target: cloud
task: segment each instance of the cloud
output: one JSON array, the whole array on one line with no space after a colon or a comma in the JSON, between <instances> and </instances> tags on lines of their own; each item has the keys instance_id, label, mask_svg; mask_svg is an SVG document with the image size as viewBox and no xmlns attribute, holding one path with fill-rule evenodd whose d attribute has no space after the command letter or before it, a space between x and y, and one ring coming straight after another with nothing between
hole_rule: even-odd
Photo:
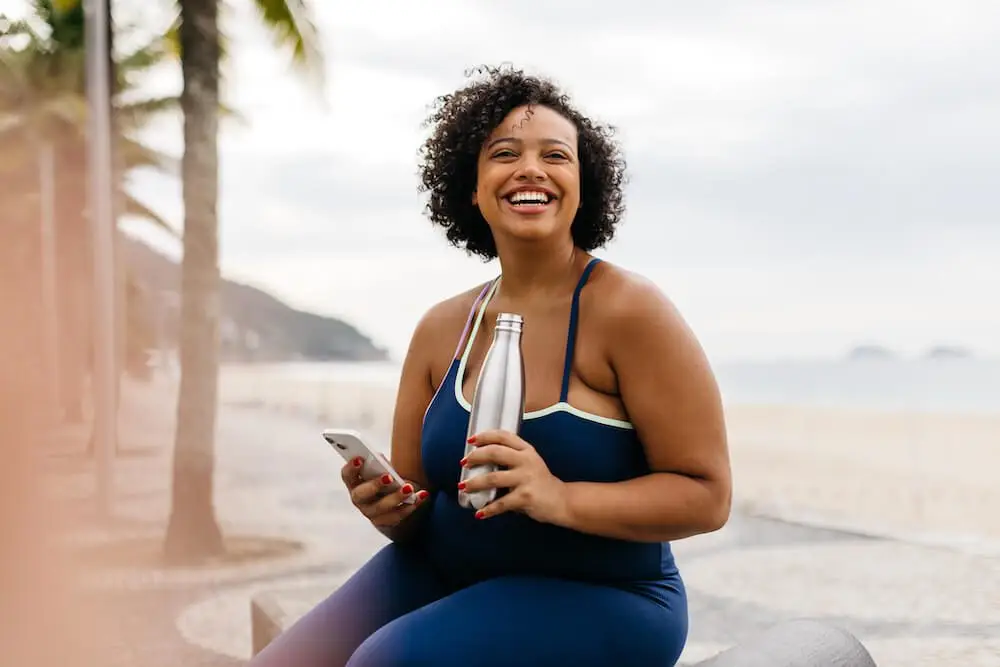
<instances>
[{"instance_id":1,"label":"cloud","mask_svg":"<svg viewBox=\"0 0 1000 667\"><path fill-rule=\"evenodd\" d=\"M889 329L900 339L967 331L979 341L1000 340L1000 324L986 307L1000 283L1000 202L995 193L1000 164L1000 4L989 0L949 3L847 0L839 3L742 2L680 3L565 1L485 3L385 1L374 12L369 4L315 3L329 54L330 86L321 100L273 49L250 11L239 2L228 29L235 53L226 95L251 120L248 127L227 126L222 138L223 265L301 305L346 315L398 350L406 346L407 328L430 304L497 271L450 248L423 215L415 171L424 118L433 99L463 84L466 68L509 61L557 78L585 111L619 128L631 175L627 218L607 256L653 277L676 298L709 341L736 354L775 345L804 345ZM149 177L135 186L179 221L178 187ZM156 139L180 151L176 126Z\"/></svg>"}]
</instances>

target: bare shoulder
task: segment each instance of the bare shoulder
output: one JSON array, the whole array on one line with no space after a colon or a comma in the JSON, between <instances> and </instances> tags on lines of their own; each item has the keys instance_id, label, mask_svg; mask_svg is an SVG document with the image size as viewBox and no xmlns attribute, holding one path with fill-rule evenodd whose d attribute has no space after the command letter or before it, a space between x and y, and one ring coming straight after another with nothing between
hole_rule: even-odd
<instances>
[{"instance_id":1,"label":"bare shoulder","mask_svg":"<svg viewBox=\"0 0 1000 667\"><path fill-rule=\"evenodd\" d=\"M595 283L596 288L590 299L601 299L591 309L600 314L596 323L600 328L606 356L615 374L620 392L628 410L640 426L656 423L653 413L662 409L663 402L669 401L675 410L689 410L696 418L716 422L721 415L719 389L707 355L695 333L668 295L647 277L609 264Z\"/></svg>"},{"instance_id":2,"label":"bare shoulder","mask_svg":"<svg viewBox=\"0 0 1000 667\"><path fill-rule=\"evenodd\" d=\"M619 335L624 334L627 338L667 335L676 341L676 337L693 339L693 334L682 315L668 295L658 286L645 276L606 261L601 263L603 270L594 276L590 299L595 302L591 310L600 314L600 324Z\"/></svg>"},{"instance_id":3,"label":"bare shoulder","mask_svg":"<svg viewBox=\"0 0 1000 667\"><path fill-rule=\"evenodd\" d=\"M450 334L459 335L476 300L486 285L481 284L438 302L429 308L418 321L414 335L414 339L421 338L424 342L442 339Z\"/></svg>"},{"instance_id":4,"label":"bare shoulder","mask_svg":"<svg viewBox=\"0 0 1000 667\"><path fill-rule=\"evenodd\" d=\"M411 339L408 357L419 359L428 371L431 384L436 386L447 371L473 305L486 285L481 284L438 302L429 308L418 321Z\"/></svg>"}]
</instances>

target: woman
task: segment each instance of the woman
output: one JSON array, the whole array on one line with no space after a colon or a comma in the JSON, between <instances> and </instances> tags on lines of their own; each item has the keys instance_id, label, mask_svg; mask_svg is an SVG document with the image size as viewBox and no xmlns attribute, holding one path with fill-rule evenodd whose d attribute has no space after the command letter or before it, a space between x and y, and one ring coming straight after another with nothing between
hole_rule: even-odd
<instances>
[{"instance_id":1,"label":"woman","mask_svg":"<svg viewBox=\"0 0 1000 667\"><path fill-rule=\"evenodd\" d=\"M418 323L404 363L394 419L390 460L409 483L393 494L379 498L380 480L360 482L357 461L344 466L342 476L358 509L392 540L338 590L250 662L255 666L335 667L546 665L673 666L688 636L686 594L668 542L721 528L729 516L731 486L724 422L717 387L700 346L670 302L648 281L589 254L610 240L622 214L623 163L609 133L579 113L552 83L511 70L489 70L484 78L442 99L430 119L435 131L424 147L422 175L431 220L445 229L449 242L486 259L499 258L501 277L436 305ZM491 431L474 435L475 451L463 461L470 400L498 311L524 315L523 351L526 373L526 413L520 434ZM460 466L489 462L505 468L467 483L469 492L495 486L507 492L478 513L457 504ZM400 504L413 493L417 503Z\"/></svg>"}]
</instances>

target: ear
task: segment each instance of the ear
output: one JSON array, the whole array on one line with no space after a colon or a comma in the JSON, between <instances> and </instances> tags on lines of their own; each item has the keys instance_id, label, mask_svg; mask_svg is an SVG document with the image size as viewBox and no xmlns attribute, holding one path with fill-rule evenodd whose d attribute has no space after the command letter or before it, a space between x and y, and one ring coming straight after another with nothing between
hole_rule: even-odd
<instances>
[{"instance_id":1,"label":"ear","mask_svg":"<svg viewBox=\"0 0 1000 667\"><path fill-rule=\"evenodd\" d=\"M478 194L477 190L474 190L472 194L472 202L473 206L478 206Z\"/></svg>"}]
</instances>

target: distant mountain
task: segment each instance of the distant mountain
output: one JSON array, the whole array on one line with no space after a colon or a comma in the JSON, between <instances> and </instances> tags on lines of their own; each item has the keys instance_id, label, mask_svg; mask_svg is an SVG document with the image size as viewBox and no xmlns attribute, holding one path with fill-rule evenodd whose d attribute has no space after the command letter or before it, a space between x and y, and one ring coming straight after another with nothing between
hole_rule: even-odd
<instances>
[{"instance_id":1,"label":"distant mountain","mask_svg":"<svg viewBox=\"0 0 1000 667\"><path fill-rule=\"evenodd\" d=\"M224 361L381 361L388 359L388 353L351 325L341 320L294 309L262 290L223 278L221 301L222 317L222 355ZM150 306L149 318L155 328L161 331L168 345L175 346L180 300L179 294L180 268L178 264L135 238L127 238L125 249L127 261Z\"/></svg>"},{"instance_id":2,"label":"distant mountain","mask_svg":"<svg viewBox=\"0 0 1000 667\"><path fill-rule=\"evenodd\" d=\"M869 344L855 346L848 354L848 359L853 360L890 359L895 357L892 351L885 347L879 345Z\"/></svg>"},{"instance_id":3,"label":"distant mountain","mask_svg":"<svg viewBox=\"0 0 1000 667\"><path fill-rule=\"evenodd\" d=\"M971 350L962 346L941 345L930 348L925 354L925 358L930 359L968 359L974 356Z\"/></svg>"},{"instance_id":4,"label":"distant mountain","mask_svg":"<svg viewBox=\"0 0 1000 667\"><path fill-rule=\"evenodd\" d=\"M893 351L886 347L872 344L865 344L852 347L847 356L848 360L891 360L900 358ZM940 345L929 348L920 358L926 360L967 359L975 357L973 353L969 348L958 345Z\"/></svg>"}]
</instances>

